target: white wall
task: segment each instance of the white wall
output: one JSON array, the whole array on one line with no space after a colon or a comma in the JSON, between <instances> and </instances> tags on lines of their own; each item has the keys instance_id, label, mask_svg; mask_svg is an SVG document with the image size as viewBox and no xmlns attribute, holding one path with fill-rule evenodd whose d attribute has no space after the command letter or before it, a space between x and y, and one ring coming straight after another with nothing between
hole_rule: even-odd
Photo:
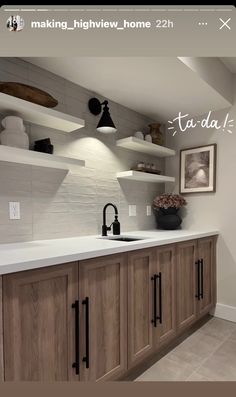
<instances>
[{"instance_id":1,"label":"white wall","mask_svg":"<svg viewBox=\"0 0 236 397\"><path fill-rule=\"evenodd\" d=\"M116 177L116 173L123 170L127 170L141 160L155 163L163 172L164 168L164 161L134 152L115 147L116 139L132 135L138 130L148 130L148 124L152 121L140 114L111 101L109 103L112 117L118 129L116 134L107 136L97 132L96 127L100 116L95 117L88 111L88 100L96 94L66 80L56 75L20 59L12 58L0 58L0 81L16 81L32 85L47 91L60 101L56 109L85 119L85 127L70 134L30 124L26 125L29 136L32 143L37 139L50 137L56 154L75 157L86 160L86 168L72 169L67 176L62 170L48 169L0 162L0 242L10 242L40 239L66 237L101 233L102 215L102 209L105 204L110 201L118 206L122 231L150 229L156 226L154 216L146 216L146 205L151 205L154 197L164 186L126 181L119 183ZM19 201L21 205L21 219L17 221L9 220L8 209L8 201ZM137 217L129 217L128 210L128 204L135 204L137 208ZM114 220L113 209L107 219L110 223Z\"/></svg>"},{"instance_id":2,"label":"white wall","mask_svg":"<svg viewBox=\"0 0 236 397\"><path fill-rule=\"evenodd\" d=\"M178 151L183 148L205 145L209 143L217 143L217 170L216 193L204 193L185 195L188 202L185 218L182 226L193 229L207 228L207 227L219 229L220 235L218 242L218 266L217 270L218 288L218 302L227 305L236 306L236 128L234 127L232 135L226 132L215 131L197 128L193 131L178 134L174 137L168 134L167 139L168 145L174 148ZM166 168L166 174L175 175L177 179L174 190L179 192L179 156L167 161ZM236 125L236 102L233 106L227 110L221 111L214 114L219 119L223 117L229 109L231 118L234 119ZM234 93L236 99L236 78L234 78Z\"/></svg>"}]
</instances>

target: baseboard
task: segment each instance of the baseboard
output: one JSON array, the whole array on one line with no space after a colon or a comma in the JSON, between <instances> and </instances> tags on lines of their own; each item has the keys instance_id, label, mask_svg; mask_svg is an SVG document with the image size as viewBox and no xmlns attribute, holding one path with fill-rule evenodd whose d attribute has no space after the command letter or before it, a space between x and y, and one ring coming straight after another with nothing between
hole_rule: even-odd
<instances>
[{"instance_id":1,"label":"baseboard","mask_svg":"<svg viewBox=\"0 0 236 397\"><path fill-rule=\"evenodd\" d=\"M218 303L212 313L213 316L230 321L236 323L236 308L235 306L231 306Z\"/></svg>"}]
</instances>

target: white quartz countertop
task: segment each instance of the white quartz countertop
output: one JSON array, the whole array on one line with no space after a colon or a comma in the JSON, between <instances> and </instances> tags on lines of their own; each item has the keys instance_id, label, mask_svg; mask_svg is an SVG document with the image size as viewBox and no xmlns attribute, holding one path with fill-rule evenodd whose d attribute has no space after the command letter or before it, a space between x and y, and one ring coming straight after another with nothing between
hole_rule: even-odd
<instances>
[{"instance_id":1,"label":"white quartz countertop","mask_svg":"<svg viewBox=\"0 0 236 397\"><path fill-rule=\"evenodd\" d=\"M203 230L199 231L181 230L168 231L154 230L149 231L145 230L126 233L122 233L122 236L133 236L137 238L143 238L143 240L129 242L115 241L107 240L98 236L90 236L70 238L32 241L20 243L0 244L0 274L5 274L53 265L92 258L101 256L130 251L184 241L199 238L211 236L220 234L217 230Z\"/></svg>"}]
</instances>

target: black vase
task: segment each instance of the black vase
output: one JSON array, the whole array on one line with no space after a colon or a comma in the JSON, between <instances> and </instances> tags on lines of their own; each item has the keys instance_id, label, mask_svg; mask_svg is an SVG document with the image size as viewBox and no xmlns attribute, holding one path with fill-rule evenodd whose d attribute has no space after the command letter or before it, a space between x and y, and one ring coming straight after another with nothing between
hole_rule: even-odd
<instances>
[{"instance_id":1,"label":"black vase","mask_svg":"<svg viewBox=\"0 0 236 397\"><path fill-rule=\"evenodd\" d=\"M54 148L52 144L51 143L50 138L46 138L44 139L43 139L35 141L34 147L34 151L41 152L49 154L53 154L53 148Z\"/></svg>"},{"instance_id":2,"label":"black vase","mask_svg":"<svg viewBox=\"0 0 236 397\"><path fill-rule=\"evenodd\" d=\"M162 208L160 208L156 213L156 219L158 228L166 230L173 230L178 229L182 222L182 220L178 214L178 209L174 207L170 207L166 209Z\"/></svg>"}]
</instances>

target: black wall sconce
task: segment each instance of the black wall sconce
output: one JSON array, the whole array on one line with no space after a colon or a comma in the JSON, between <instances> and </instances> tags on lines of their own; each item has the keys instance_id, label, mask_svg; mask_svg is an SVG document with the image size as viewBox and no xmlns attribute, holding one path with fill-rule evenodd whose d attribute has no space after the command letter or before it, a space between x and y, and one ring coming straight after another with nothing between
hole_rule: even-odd
<instances>
[{"instance_id":1,"label":"black wall sconce","mask_svg":"<svg viewBox=\"0 0 236 397\"><path fill-rule=\"evenodd\" d=\"M104 106L103 108L103 112L100 120L97 126L97 130L100 132L105 133L113 133L117 131L117 130L111 118L108 105L108 101L106 99L105 101L101 103L97 98L91 98L88 103L89 109L92 114L96 115L100 114L102 110L102 106Z\"/></svg>"}]
</instances>

